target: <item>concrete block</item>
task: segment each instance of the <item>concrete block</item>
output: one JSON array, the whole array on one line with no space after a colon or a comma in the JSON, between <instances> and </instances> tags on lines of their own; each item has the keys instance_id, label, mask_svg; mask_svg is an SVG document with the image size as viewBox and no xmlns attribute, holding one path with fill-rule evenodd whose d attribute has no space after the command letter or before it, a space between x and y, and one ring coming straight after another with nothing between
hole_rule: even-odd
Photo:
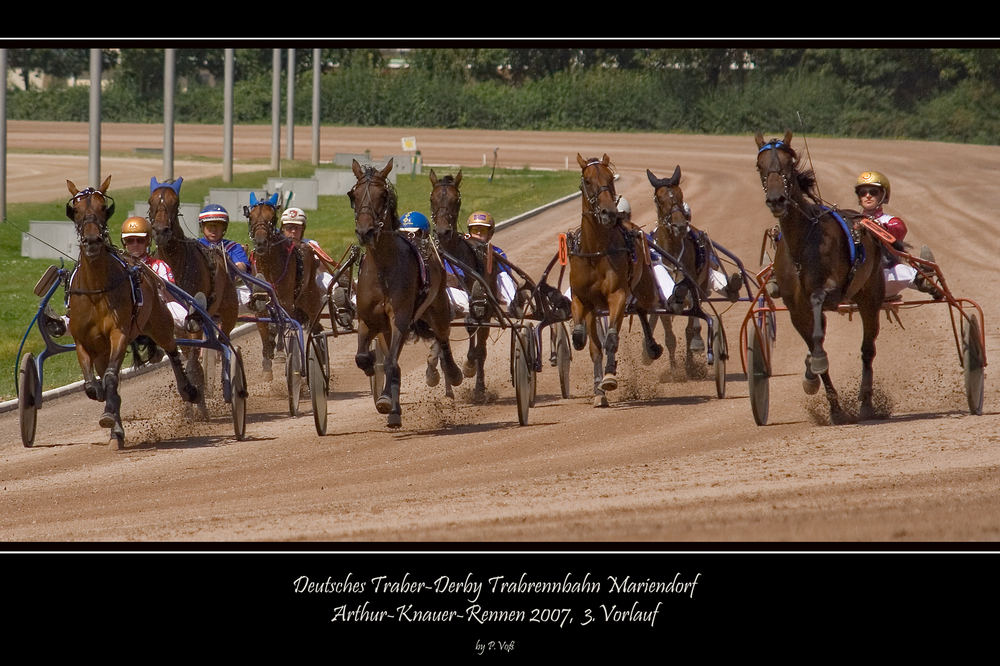
<instances>
[{"instance_id":1,"label":"concrete block","mask_svg":"<svg viewBox=\"0 0 1000 666\"><path fill-rule=\"evenodd\" d=\"M63 259L69 259L75 261L79 255L79 244L75 224L70 221L45 221L29 220L29 233L22 233L21 244L21 256L30 258Z\"/></svg>"}]
</instances>

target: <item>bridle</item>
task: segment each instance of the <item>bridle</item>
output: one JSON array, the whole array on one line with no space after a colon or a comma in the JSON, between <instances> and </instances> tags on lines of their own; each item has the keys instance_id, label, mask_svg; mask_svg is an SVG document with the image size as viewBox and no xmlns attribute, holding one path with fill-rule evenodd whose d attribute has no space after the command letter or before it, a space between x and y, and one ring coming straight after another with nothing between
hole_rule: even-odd
<instances>
[{"instance_id":1,"label":"bridle","mask_svg":"<svg viewBox=\"0 0 1000 666\"><path fill-rule=\"evenodd\" d=\"M784 196L788 201L793 201L791 190L791 179L786 169L782 167L777 151L782 150L789 154L794 165L797 157L794 151L782 140L773 139L759 148L758 157L766 151L771 151L770 155L771 159L766 172L762 169L758 160L757 168L761 181L763 190L766 194L768 190L767 180L772 174L776 174L781 178Z\"/></svg>"},{"instance_id":2,"label":"bridle","mask_svg":"<svg viewBox=\"0 0 1000 666\"><path fill-rule=\"evenodd\" d=\"M431 199L433 203L433 194L437 189L446 187L455 189L457 196L457 201L448 206L443 205L433 208L431 217L437 228L437 222L439 218L443 220L449 229L455 232L458 232L458 212L461 208L461 202L462 198L460 189L453 182L442 179L435 184L431 194Z\"/></svg>"},{"instance_id":3,"label":"bridle","mask_svg":"<svg viewBox=\"0 0 1000 666\"><path fill-rule=\"evenodd\" d=\"M376 172L372 167L365 171L364 181L359 183L347 193L351 206L354 211L356 224L361 213L368 212L374 221L374 240L376 241L384 228L390 205L390 198L388 183L380 177L377 178L383 185L386 192L385 200L379 210L375 208L370 190L373 180L376 180ZM359 203L355 191L359 185L364 185L363 195Z\"/></svg>"},{"instance_id":4,"label":"bridle","mask_svg":"<svg viewBox=\"0 0 1000 666\"><path fill-rule=\"evenodd\" d=\"M620 220L619 215L611 215L599 207L598 199L603 192L610 192L617 206L620 197L615 194L613 176L610 180L609 184L601 185L595 192L591 193L588 190L586 177L581 174L581 182L580 187L583 198L589 208L589 212L598 222L604 226L611 226ZM582 169L583 173L590 167L602 167L612 173L611 169L600 160L592 160L585 165Z\"/></svg>"},{"instance_id":5,"label":"bridle","mask_svg":"<svg viewBox=\"0 0 1000 666\"><path fill-rule=\"evenodd\" d=\"M667 227L674 237L680 237L686 232L689 227L689 214L688 210L682 203L678 203L674 193L673 188L669 185L665 185L666 190L671 204L669 208L666 212L661 212L660 200L656 195L656 191L654 191L653 199L657 209L657 228L662 227ZM672 221L676 213L680 214L682 218L683 222L676 222Z\"/></svg>"}]
</instances>

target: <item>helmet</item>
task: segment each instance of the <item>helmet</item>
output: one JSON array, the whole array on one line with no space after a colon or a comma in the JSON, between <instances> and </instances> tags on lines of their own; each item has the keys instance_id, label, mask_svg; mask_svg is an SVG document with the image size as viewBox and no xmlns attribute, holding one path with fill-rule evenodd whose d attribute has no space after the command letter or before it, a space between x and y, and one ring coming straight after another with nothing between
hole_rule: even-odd
<instances>
[{"instance_id":1,"label":"helmet","mask_svg":"<svg viewBox=\"0 0 1000 666\"><path fill-rule=\"evenodd\" d=\"M145 237L148 241L151 237L152 228L150 223L146 218L140 217L129 217L122 223L121 236L123 240L128 237Z\"/></svg>"},{"instance_id":2,"label":"helmet","mask_svg":"<svg viewBox=\"0 0 1000 666\"><path fill-rule=\"evenodd\" d=\"M430 231L430 224L428 218L423 214L417 211L411 211L404 214L400 219L400 231L421 232L428 235Z\"/></svg>"},{"instance_id":3,"label":"helmet","mask_svg":"<svg viewBox=\"0 0 1000 666\"><path fill-rule=\"evenodd\" d=\"M221 222L225 228L228 228L229 218L228 211L222 206L218 204L208 204L199 212L199 225L203 225L209 222Z\"/></svg>"},{"instance_id":4,"label":"helmet","mask_svg":"<svg viewBox=\"0 0 1000 666\"><path fill-rule=\"evenodd\" d=\"M487 238L491 238L495 230L495 223L493 217L490 213L482 211L475 211L467 218L467 228L471 234L473 231L473 227L487 227L486 234Z\"/></svg>"},{"instance_id":5,"label":"helmet","mask_svg":"<svg viewBox=\"0 0 1000 666\"><path fill-rule=\"evenodd\" d=\"M885 194L882 202L887 202L889 199L891 188L888 178L883 174L877 171L865 171L858 176L855 187L855 191L864 186L875 186L880 187L884 190Z\"/></svg>"},{"instance_id":6,"label":"helmet","mask_svg":"<svg viewBox=\"0 0 1000 666\"><path fill-rule=\"evenodd\" d=\"M293 207L285 210L281 216L281 225L289 224L306 226L307 217L306 213L300 208Z\"/></svg>"},{"instance_id":7,"label":"helmet","mask_svg":"<svg viewBox=\"0 0 1000 666\"><path fill-rule=\"evenodd\" d=\"M631 215L631 208L629 202L624 196L620 197L618 202L617 209L619 212Z\"/></svg>"}]
</instances>

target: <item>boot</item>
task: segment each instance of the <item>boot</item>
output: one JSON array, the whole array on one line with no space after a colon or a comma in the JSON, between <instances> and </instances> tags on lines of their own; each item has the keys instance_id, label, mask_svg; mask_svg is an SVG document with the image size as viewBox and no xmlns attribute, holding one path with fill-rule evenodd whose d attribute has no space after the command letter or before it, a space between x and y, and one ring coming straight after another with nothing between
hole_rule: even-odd
<instances>
[{"instance_id":1,"label":"boot","mask_svg":"<svg viewBox=\"0 0 1000 666\"><path fill-rule=\"evenodd\" d=\"M766 287L767 292L772 299L779 298L780 296L780 290L776 280L773 275L767 280Z\"/></svg>"},{"instance_id":2,"label":"boot","mask_svg":"<svg viewBox=\"0 0 1000 666\"><path fill-rule=\"evenodd\" d=\"M935 300L942 300L945 296L936 286L932 280L926 278L922 275L918 274L914 281L913 285L917 290L930 295ZM928 246L923 245L920 254L920 258L929 262L936 263L933 254Z\"/></svg>"},{"instance_id":3,"label":"boot","mask_svg":"<svg viewBox=\"0 0 1000 666\"><path fill-rule=\"evenodd\" d=\"M66 318L55 314L46 303L42 316L42 324L49 335L53 337L61 337L65 335L68 329Z\"/></svg>"},{"instance_id":4,"label":"boot","mask_svg":"<svg viewBox=\"0 0 1000 666\"><path fill-rule=\"evenodd\" d=\"M352 328L353 320L353 316L347 296L345 288L338 284L333 291L333 299L336 310L336 316L337 324L343 328L348 330Z\"/></svg>"},{"instance_id":5,"label":"boot","mask_svg":"<svg viewBox=\"0 0 1000 666\"><path fill-rule=\"evenodd\" d=\"M739 298L743 280L741 273L735 271L729 278L725 290L726 296L730 302L736 302Z\"/></svg>"}]
</instances>

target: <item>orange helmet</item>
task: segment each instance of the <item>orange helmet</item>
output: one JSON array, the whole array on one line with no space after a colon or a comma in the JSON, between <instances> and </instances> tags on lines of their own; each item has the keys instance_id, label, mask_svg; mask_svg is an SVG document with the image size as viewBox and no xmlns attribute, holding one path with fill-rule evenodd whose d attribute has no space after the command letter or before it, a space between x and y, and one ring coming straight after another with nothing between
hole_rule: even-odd
<instances>
[{"instance_id":1,"label":"orange helmet","mask_svg":"<svg viewBox=\"0 0 1000 666\"><path fill-rule=\"evenodd\" d=\"M146 218L140 217L129 217L122 223L121 238L124 245L124 238L131 237L145 237L147 241L151 240L152 227L150 223Z\"/></svg>"},{"instance_id":2,"label":"orange helmet","mask_svg":"<svg viewBox=\"0 0 1000 666\"><path fill-rule=\"evenodd\" d=\"M473 227L486 227L485 234L488 239L492 238L495 228L495 223L493 217L490 213L483 211L475 211L467 218L467 227L470 233L473 233ZM478 229L477 233L483 233L483 229Z\"/></svg>"}]
</instances>

